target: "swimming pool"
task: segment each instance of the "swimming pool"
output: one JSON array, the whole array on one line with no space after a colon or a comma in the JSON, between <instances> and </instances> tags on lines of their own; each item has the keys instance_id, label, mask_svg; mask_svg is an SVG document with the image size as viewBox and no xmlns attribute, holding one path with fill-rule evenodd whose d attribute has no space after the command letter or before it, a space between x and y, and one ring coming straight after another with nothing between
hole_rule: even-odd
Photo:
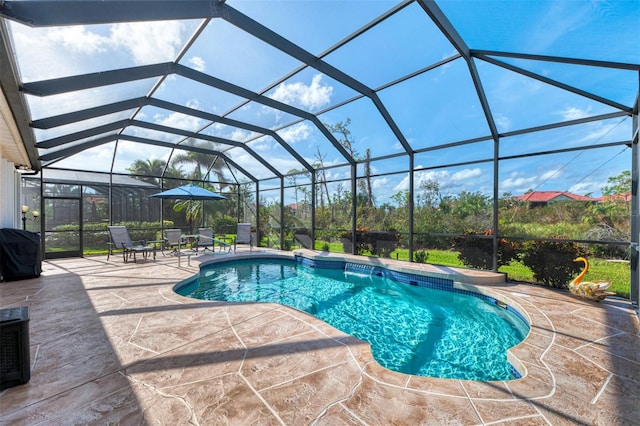
<instances>
[{"instance_id":1,"label":"swimming pool","mask_svg":"<svg viewBox=\"0 0 640 426\"><path fill-rule=\"evenodd\" d=\"M175 290L178 294L198 299L237 302L274 302L305 311L344 332L369 342L376 361L390 370L421 376L476 380L510 380L520 376L507 360L507 350L521 342L528 333L529 328L524 318L512 309L490 297L456 289L444 280L404 275L362 265L332 262L332 268L322 268L315 264L309 266L298 260L262 258L235 260L203 266L199 275L176 285Z\"/></svg>"}]
</instances>

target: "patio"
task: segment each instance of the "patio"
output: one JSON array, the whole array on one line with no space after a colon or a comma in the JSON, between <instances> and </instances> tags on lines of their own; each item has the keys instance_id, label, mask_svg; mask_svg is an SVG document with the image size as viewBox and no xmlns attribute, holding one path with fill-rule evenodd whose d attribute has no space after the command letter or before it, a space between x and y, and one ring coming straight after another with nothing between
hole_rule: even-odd
<instances>
[{"instance_id":1,"label":"patio","mask_svg":"<svg viewBox=\"0 0 640 426\"><path fill-rule=\"evenodd\" d=\"M637 424L640 414L640 343L638 318L629 301L612 298L598 304L576 299L567 292L517 283L486 286L521 305L533 322L529 337L513 351L528 371L526 377L508 382L476 382L415 377L384 370L372 358L367 344L345 334L304 313L276 304L229 304L186 299L171 292L173 284L196 273L200 262L208 256L196 256L178 268L176 258L157 256L159 260L125 264L117 257L100 256L45 261L41 278L0 283L1 308L30 306L31 380L27 384L10 388L0 393L0 424L24 425L45 424L353 424L357 425L420 424L579 424L620 425Z\"/></svg>"}]
</instances>

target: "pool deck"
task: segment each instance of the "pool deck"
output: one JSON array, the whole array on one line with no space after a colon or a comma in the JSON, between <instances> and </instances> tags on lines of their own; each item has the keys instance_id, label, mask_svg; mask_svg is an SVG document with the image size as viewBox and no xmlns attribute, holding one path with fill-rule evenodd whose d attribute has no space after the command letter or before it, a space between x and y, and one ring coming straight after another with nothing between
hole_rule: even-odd
<instances>
[{"instance_id":1,"label":"pool deck","mask_svg":"<svg viewBox=\"0 0 640 426\"><path fill-rule=\"evenodd\" d=\"M524 378L510 381L482 382L415 377L386 370L373 361L368 345L333 328L308 314L276 304L232 304L193 300L176 295L171 286L197 272L199 263L212 256L196 256L178 266L176 258L159 255L156 262L123 263L122 258L102 256L44 261L41 278L0 283L0 308L30 307L31 381L0 392L0 425L136 424L259 425L434 425L451 424L474 425L640 425L640 344L638 316L628 301L613 298L600 303L581 300L564 291L517 283L477 284L478 288L519 306L532 323L531 334L511 352L510 360L526 370ZM483 281L482 273L468 272Z\"/></svg>"}]
</instances>

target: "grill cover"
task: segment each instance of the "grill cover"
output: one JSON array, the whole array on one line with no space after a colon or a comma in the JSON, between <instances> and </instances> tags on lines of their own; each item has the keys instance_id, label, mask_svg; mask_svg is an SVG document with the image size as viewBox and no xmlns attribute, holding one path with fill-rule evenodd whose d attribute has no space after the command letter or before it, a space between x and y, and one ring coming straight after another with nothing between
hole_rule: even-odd
<instances>
[{"instance_id":1,"label":"grill cover","mask_svg":"<svg viewBox=\"0 0 640 426\"><path fill-rule=\"evenodd\" d=\"M8 228L4 228L0 230L0 274L3 280L8 281L38 277L41 272L41 261L40 238L38 233L16 229Z\"/></svg>"}]
</instances>

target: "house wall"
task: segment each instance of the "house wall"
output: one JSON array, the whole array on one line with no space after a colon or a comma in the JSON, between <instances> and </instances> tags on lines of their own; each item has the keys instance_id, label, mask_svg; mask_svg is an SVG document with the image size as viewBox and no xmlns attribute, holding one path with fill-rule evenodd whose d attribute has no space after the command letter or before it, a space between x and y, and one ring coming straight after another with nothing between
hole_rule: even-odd
<instances>
[{"instance_id":1,"label":"house wall","mask_svg":"<svg viewBox=\"0 0 640 426\"><path fill-rule=\"evenodd\" d=\"M0 155L0 228L19 228L20 224L20 205L19 201L20 187L20 174L16 171L14 163L8 161Z\"/></svg>"}]
</instances>

